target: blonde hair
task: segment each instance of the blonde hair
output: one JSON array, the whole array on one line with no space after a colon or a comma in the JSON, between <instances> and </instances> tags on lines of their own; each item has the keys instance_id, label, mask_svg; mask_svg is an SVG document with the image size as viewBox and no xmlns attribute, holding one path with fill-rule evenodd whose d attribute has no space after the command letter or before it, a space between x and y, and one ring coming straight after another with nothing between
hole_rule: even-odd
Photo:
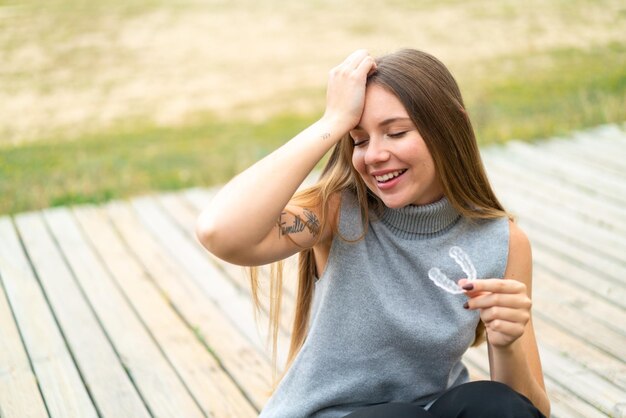
<instances>
[{"instance_id":1,"label":"blonde hair","mask_svg":"<svg viewBox=\"0 0 626 418\"><path fill-rule=\"evenodd\" d=\"M376 59L377 71L368 78L368 84L377 84L392 93L401 101L425 142L432 156L437 174L441 182L444 194L455 209L463 216L470 219L491 219L509 216L497 199L488 181L480 156L474 132L463 102L457 83L444 65L433 56L419 50L405 49ZM384 205L367 187L352 165L353 140L346 134L334 148L318 182L313 186L295 195L290 203L303 207L317 209L320 214L320 225L332 227L333 235L343 239L338 233L337 219L329 219L329 203L332 196L347 190L354 192L360 205L364 229L366 234L370 209ZM285 371L289 368L306 339L315 279L317 275L313 248L307 248L299 252L298 275L298 290L296 300L296 309ZM274 370L276 370L276 357L280 310L282 298L282 263L276 263L272 266L270 282L270 324ZM251 269L251 283L254 304L259 308L257 269ZM473 346L480 344L484 339L484 325L480 321Z\"/></svg>"}]
</instances>

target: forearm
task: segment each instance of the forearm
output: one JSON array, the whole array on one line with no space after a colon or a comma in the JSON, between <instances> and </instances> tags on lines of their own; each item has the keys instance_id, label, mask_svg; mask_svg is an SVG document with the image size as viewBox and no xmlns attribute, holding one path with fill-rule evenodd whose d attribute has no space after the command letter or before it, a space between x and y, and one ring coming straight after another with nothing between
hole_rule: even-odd
<instances>
[{"instance_id":1,"label":"forearm","mask_svg":"<svg viewBox=\"0 0 626 418\"><path fill-rule=\"evenodd\" d=\"M258 243L271 231L281 213L298 188L320 160L345 132L329 118L322 118L275 151L238 175L223 187L214 198L207 209L202 212L198 224L198 234L204 245L212 251L217 246L224 250L241 244L252 245Z\"/></svg>"},{"instance_id":2,"label":"forearm","mask_svg":"<svg viewBox=\"0 0 626 418\"><path fill-rule=\"evenodd\" d=\"M519 393L527 397L544 415L548 417L550 413L550 404L546 392L542 386L533 375L527 363L527 358L520 340L517 340L507 347L497 347L489 346L490 356L490 372L492 380L506 384Z\"/></svg>"}]
</instances>

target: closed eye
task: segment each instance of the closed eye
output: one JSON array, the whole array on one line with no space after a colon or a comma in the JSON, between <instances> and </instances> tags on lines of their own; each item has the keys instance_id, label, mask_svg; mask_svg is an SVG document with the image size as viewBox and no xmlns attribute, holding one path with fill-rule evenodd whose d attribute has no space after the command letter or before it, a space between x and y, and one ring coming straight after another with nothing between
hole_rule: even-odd
<instances>
[{"instance_id":1,"label":"closed eye","mask_svg":"<svg viewBox=\"0 0 626 418\"><path fill-rule=\"evenodd\" d=\"M405 135L408 131L401 131L403 132L392 133L388 133L387 136L391 138L399 138Z\"/></svg>"},{"instance_id":2,"label":"closed eye","mask_svg":"<svg viewBox=\"0 0 626 418\"><path fill-rule=\"evenodd\" d=\"M356 141L353 143L354 147L361 147L368 143L369 140L367 139L362 139L364 140Z\"/></svg>"}]
</instances>

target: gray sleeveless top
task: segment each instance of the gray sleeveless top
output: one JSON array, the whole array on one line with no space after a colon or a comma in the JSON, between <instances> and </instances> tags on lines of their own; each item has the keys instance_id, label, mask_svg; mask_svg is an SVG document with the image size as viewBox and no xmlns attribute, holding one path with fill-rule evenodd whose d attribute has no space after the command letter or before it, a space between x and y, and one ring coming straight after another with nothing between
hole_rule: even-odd
<instances>
[{"instance_id":1,"label":"gray sleeveless top","mask_svg":"<svg viewBox=\"0 0 626 418\"><path fill-rule=\"evenodd\" d=\"M314 417L341 417L363 406L396 401L426 405L448 388L469 381L468 373L460 358L473 341L479 318L478 312L463 309L466 295L449 293L429 279L428 271L435 267L454 281L467 277L449 253L450 247L461 247L474 264L478 278L502 278L505 270L508 254L509 227L507 218L484 221L473 221L461 217L444 197L433 204L385 210L381 214L372 214L364 239L350 243L335 235L325 270L316 285L308 336L299 354L261 413L260 417L283 418ZM342 198L338 230L345 239L357 239L363 231L359 207L353 194L346 192Z\"/></svg>"}]
</instances>

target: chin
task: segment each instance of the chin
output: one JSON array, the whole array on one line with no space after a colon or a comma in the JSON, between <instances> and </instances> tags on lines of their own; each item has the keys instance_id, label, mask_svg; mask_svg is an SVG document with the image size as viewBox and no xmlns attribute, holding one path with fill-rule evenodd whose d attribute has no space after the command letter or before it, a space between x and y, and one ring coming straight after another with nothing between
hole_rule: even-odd
<instances>
[{"instance_id":1,"label":"chin","mask_svg":"<svg viewBox=\"0 0 626 418\"><path fill-rule=\"evenodd\" d=\"M380 196L378 196L385 206L392 209L398 209L409 205L411 203L409 202L404 200L398 199L385 199Z\"/></svg>"},{"instance_id":2,"label":"chin","mask_svg":"<svg viewBox=\"0 0 626 418\"><path fill-rule=\"evenodd\" d=\"M384 205L389 208L394 209L398 209L403 207L407 205L404 204L401 204L393 202L394 203L390 203L383 201Z\"/></svg>"}]
</instances>

